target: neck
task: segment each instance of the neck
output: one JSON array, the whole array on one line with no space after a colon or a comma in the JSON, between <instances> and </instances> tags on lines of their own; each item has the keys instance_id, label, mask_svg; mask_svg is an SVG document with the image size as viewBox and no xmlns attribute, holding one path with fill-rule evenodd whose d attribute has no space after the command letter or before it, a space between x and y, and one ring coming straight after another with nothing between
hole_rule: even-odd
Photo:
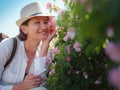
<instances>
[{"instance_id":1,"label":"neck","mask_svg":"<svg viewBox=\"0 0 120 90\"><path fill-rule=\"evenodd\" d=\"M39 44L39 41L37 41L28 39L24 42L25 48L25 50L28 52L35 52L36 51Z\"/></svg>"}]
</instances>

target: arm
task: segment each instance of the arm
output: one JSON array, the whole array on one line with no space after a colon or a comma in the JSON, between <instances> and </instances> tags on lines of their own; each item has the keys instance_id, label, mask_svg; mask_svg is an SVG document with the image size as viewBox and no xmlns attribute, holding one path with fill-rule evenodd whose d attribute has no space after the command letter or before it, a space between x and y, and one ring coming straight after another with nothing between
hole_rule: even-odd
<instances>
[{"instance_id":1,"label":"arm","mask_svg":"<svg viewBox=\"0 0 120 90\"><path fill-rule=\"evenodd\" d=\"M46 82L46 78L48 78L46 76L48 68L46 64L46 56L44 57L39 57L35 58L34 63L34 71L30 73L33 73L35 75L40 75L40 76L42 79L40 86L44 86Z\"/></svg>"},{"instance_id":2,"label":"arm","mask_svg":"<svg viewBox=\"0 0 120 90\"><path fill-rule=\"evenodd\" d=\"M0 90L12 90L12 87L14 86L10 85L9 85L3 82L2 82L1 78L2 80L2 75L4 68L4 66L8 58L6 57L9 57L9 52L11 52L10 49L11 46L12 48L12 40L8 39L6 39L1 42L0 43Z\"/></svg>"},{"instance_id":3,"label":"arm","mask_svg":"<svg viewBox=\"0 0 120 90\"><path fill-rule=\"evenodd\" d=\"M12 43L11 42L13 41L8 40L6 41L5 41L1 43L0 44L0 53L1 51L0 55L1 53L0 58L0 90L29 90L30 89L38 86L39 83L40 85L41 79L40 81L41 77L39 76L29 75L25 77L24 81L18 84L6 83L3 81L2 82L2 78L5 62L6 64L7 58L8 56L9 58L10 50L11 46L12 48Z\"/></svg>"},{"instance_id":4,"label":"arm","mask_svg":"<svg viewBox=\"0 0 120 90\"><path fill-rule=\"evenodd\" d=\"M56 31L53 32L53 33L49 35L47 39L42 41L41 51L37 54L39 54L38 57L36 57L34 61L34 65L30 71L30 73L34 74L35 75L40 75L42 79L42 84L41 82L40 86L44 86L45 84L46 76L48 68L48 66L46 64L46 60L48 53L49 44L52 39L56 36Z\"/></svg>"},{"instance_id":5,"label":"arm","mask_svg":"<svg viewBox=\"0 0 120 90\"><path fill-rule=\"evenodd\" d=\"M41 51L40 56L41 57L47 56L48 48L49 48L49 44L51 41L56 35L56 31L54 30L51 35L50 33L47 39L42 41Z\"/></svg>"}]
</instances>

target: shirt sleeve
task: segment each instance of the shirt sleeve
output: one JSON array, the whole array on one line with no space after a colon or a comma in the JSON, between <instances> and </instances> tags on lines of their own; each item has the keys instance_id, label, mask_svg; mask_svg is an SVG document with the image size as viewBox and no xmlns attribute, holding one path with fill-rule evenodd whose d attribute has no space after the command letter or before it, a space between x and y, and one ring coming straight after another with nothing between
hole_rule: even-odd
<instances>
[{"instance_id":1,"label":"shirt sleeve","mask_svg":"<svg viewBox=\"0 0 120 90\"><path fill-rule=\"evenodd\" d=\"M33 68L34 67L33 73L36 75L39 75L47 71L46 61L46 57L40 57L38 58L39 57L35 58L34 64Z\"/></svg>"},{"instance_id":2,"label":"shirt sleeve","mask_svg":"<svg viewBox=\"0 0 120 90\"><path fill-rule=\"evenodd\" d=\"M11 48L10 48L12 45L11 39L7 39L3 40L1 43L0 41L0 90L12 90L12 85L10 86L6 85L1 83L2 81L1 82L2 75L4 68L4 66L7 61L7 59L8 59L10 54L9 53L11 52Z\"/></svg>"},{"instance_id":3,"label":"shirt sleeve","mask_svg":"<svg viewBox=\"0 0 120 90\"><path fill-rule=\"evenodd\" d=\"M34 64L34 75L40 75L42 79L42 81L40 85L41 86L47 85L46 84L47 74L48 70L48 66L46 64L46 57L47 59L46 55L45 57L36 58Z\"/></svg>"},{"instance_id":4,"label":"shirt sleeve","mask_svg":"<svg viewBox=\"0 0 120 90\"><path fill-rule=\"evenodd\" d=\"M12 90L13 86L14 85L3 85L0 81L0 90Z\"/></svg>"},{"instance_id":5,"label":"shirt sleeve","mask_svg":"<svg viewBox=\"0 0 120 90\"><path fill-rule=\"evenodd\" d=\"M36 57L34 61L33 69L32 70L33 74L38 75L42 75L42 74L47 72L50 64L52 60L52 55L50 51L49 50L47 56L43 57Z\"/></svg>"}]
</instances>

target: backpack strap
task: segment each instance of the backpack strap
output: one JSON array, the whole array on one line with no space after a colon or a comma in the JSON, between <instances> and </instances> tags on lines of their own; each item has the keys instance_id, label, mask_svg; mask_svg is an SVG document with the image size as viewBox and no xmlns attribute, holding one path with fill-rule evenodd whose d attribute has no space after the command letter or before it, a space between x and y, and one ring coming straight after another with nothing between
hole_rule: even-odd
<instances>
[{"instance_id":1,"label":"backpack strap","mask_svg":"<svg viewBox=\"0 0 120 90\"><path fill-rule=\"evenodd\" d=\"M9 58L4 66L5 69L11 62L15 55L15 54L17 47L17 38L14 37L13 40L13 46L11 54Z\"/></svg>"}]
</instances>

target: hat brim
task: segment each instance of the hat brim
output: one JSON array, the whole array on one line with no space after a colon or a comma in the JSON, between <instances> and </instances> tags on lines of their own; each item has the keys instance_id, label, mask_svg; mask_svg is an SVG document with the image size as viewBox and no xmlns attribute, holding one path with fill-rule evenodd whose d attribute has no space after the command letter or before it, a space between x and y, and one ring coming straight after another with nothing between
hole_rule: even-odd
<instances>
[{"instance_id":1,"label":"hat brim","mask_svg":"<svg viewBox=\"0 0 120 90\"><path fill-rule=\"evenodd\" d=\"M22 18L16 21L17 26L19 26L25 21L31 18L37 17L40 16L47 16L51 19L55 17L56 16L44 14L37 14L37 15L25 17L26 18Z\"/></svg>"}]
</instances>

